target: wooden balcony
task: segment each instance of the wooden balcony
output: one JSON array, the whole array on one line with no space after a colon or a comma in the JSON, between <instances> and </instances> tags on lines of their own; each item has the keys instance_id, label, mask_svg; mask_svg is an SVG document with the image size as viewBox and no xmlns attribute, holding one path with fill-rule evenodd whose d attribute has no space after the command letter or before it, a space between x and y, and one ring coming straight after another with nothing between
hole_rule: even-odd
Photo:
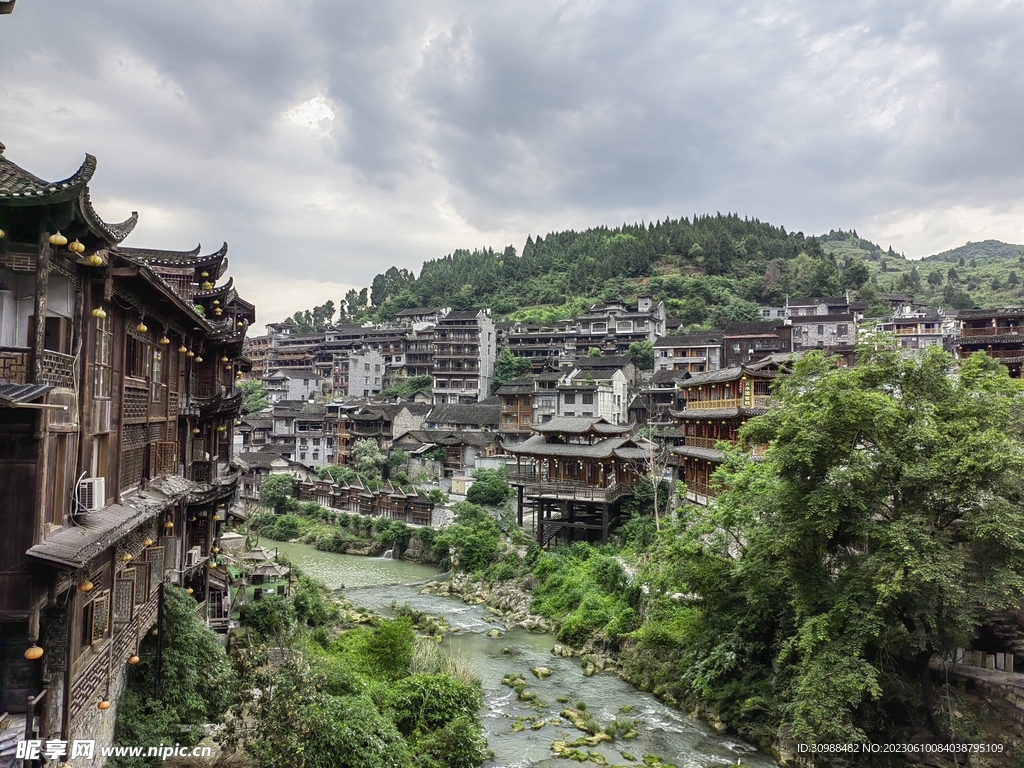
<instances>
[{"instance_id":1,"label":"wooden balcony","mask_svg":"<svg viewBox=\"0 0 1024 768\"><path fill-rule=\"evenodd\" d=\"M1002 335L1017 334L1021 334L1024 330L1024 326L1004 326L992 327L970 328L962 328L959 335L962 337L978 337Z\"/></svg>"},{"instance_id":2,"label":"wooden balcony","mask_svg":"<svg viewBox=\"0 0 1024 768\"><path fill-rule=\"evenodd\" d=\"M622 483L614 483L608 486L594 486L581 482L561 480L555 480L529 472L508 472L507 480L510 484L524 487L524 495L528 497L536 497L555 498L563 500L573 500L592 501L600 503L611 503L622 496L632 494L632 487Z\"/></svg>"},{"instance_id":3,"label":"wooden balcony","mask_svg":"<svg viewBox=\"0 0 1024 768\"><path fill-rule=\"evenodd\" d=\"M50 350L42 350L40 367L41 371L40 383L70 389L75 389L75 357Z\"/></svg>"}]
</instances>

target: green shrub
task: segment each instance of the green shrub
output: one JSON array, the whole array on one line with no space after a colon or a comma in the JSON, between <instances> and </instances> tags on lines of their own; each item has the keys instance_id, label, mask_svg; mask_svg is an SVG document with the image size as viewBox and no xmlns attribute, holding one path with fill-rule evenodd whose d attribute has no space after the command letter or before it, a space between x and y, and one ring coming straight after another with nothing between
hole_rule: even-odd
<instances>
[{"instance_id":1,"label":"green shrub","mask_svg":"<svg viewBox=\"0 0 1024 768\"><path fill-rule=\"evenodd\" d=\"M327 696L322 700L307 707L297 715L303 720L307 737L302 756L302 765L306 768L407 768L413 759L408 746L393 724L383 717L370 700L364 696ZM280 755L276 765L294 764L296 755Z\"/></svg>"},{"instance_id":2,"label":"green shrub","mask_svg":"<svg viewBox=\"0 0 1024 768\"><path fill-rule=\"evenodd\" d=\"M487 573L488 577L491 581L507 581L515 578L517 574L517 569L512 564L505 562L500 562L489 569Z\"/></svg>"},{"instance_id":3,"label":"green shrub","mask_svg":"<svg viewBox=\"0 0 1024 768\"><path fill-rule=\"evenodd\" d=\"M390 679L397 679L408 674L410 661L412 656L415 636L411 622L407 617L394 620L383 620L377 625L366 639L364 649L368 664L378 676Z\"/></svg>"},{"instance_id":4,"label":"green shrub","mask_svg":"<svg viewBox=\"0 0 1024 768\"><path fill-rule=\"evenodd\" d=\"M477 687L461 683L446 675L428 674L417 674L397 681L388 689L385 700L387 710L399 731L407 736L440 728L460 717L475 718L481 705L481 694Z\"/></svg>"},{"instance_id":5,"label":"green shrub","mask_svg":"<svg viewBox=\"0 0 1024 768\"><path fill-rule=\"evenodd\" d=\"M481 729L475 718L463 715L441 728L418 739L415 744L416 762L417 768L473 768L482 764L488 755L486 742Z\"/></svg>"},{"instance_id":6,"label":"green shrub","mask_svg":"<svg viewBox=\"0 0 1024 768\"><path fill-rule=\"evenodd\" d=\"M259 600L249 602L242 606L239 612L239 616L242 624L265 636L282 634L293 624L293 610L291 604L281 595L269 595Z\"/></svg>"}]
</instances>

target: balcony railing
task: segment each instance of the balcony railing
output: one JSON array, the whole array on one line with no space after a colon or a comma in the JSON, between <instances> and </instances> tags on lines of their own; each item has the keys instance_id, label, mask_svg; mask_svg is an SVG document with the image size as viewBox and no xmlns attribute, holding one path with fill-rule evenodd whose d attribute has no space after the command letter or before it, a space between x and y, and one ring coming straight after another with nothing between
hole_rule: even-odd
<instances>
[{"instance_id":1,"label":"balcony railing","mask_svg":"<svg viewBox=\"0 0 1024 768\"><path fill-rule=\"evenodd\" d=\"M27 348L5 347L0 350L0 381L12 384L27 384L29 380L31 363L31 351Z\"/></svg>"},{"instance_id":2,"label":"balcony railing","mask_svg":"<svg viewBox=\"0 0 1024 768\"><path fill-rule=\"evenodd\" d=\"M962 328L960 332L960 337L992 336L999 335L1020 334L1024 331L1024 327L1019 326L1006 326L973 328Z\"/></svg>"},{"instance_id":3,"label":"balcony railing","mask_svg":"<svg viewBox=\"0 0 1024 768\"><path fill-rule=\"evenodd\" d=\"M622 483L613 483L608 486L595 486L580 482L553 479L527 471L508 472L507 479L510 484L523 485L525 496L550 496L610 503L621 496L632 493L632 487Z\"/></svg>"},{"instance_id":4,"label":"balcony railing","mask_svg":"<svg viewBox=\"0 0 1024 768\"><path fill-rule=\"evenodd\" d=\"M1005 358L1024 357L1024 349L1020 349L1016 350L984 350L989 357L996 358Z\"/></svg>"}]
</instances>

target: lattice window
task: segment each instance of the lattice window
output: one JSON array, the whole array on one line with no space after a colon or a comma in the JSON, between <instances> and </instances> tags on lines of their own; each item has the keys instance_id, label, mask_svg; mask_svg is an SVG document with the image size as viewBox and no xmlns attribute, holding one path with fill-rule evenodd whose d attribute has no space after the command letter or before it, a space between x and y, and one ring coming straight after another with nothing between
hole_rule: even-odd
<instances>
[{"instance_id":1,"label":"lattice window","mask_svg":"<svg viewBox=\"0 0 1024 768\"><path fill-rule=\"evenodd\" d=\"M192 461L197 462L206 461L206 449L204 441L200 439L194 439L192 442Z\"/></svg>"},{"instance_id":2,"label":"lattice window","mask_svg":"<svg viewBox=\"0 0 1024 768\"><path fill-rule=\"evenodd\" d=\"M165 424L161 422L162 423L151 423L148 428L149 433L147 442L153 443L162 441L164 439L165 431Z\"/></svg>"},{"instance_id":3,"label":"lattice window","mask_svg":"<svg viewBox=\"0 0 1024 768\"><path fill-rule=\"evenodd\" d=\"M210 466L208 462L203 462L201 463L197 463L192 466L193 481L196 482L205 483L210 481Z\"/></svg>"},{"instance_id":4,"label":"lattice window","mask_svg":"<svg viewBox=\"0 0 1024 768\"><path fill-rule=\"evenodd\" d=\"M179 397L177 392L168 392L168 418L171 422L178 418L179 402Z\"/></svg>"},{"instance_id":5,"label":"lattice window","mask_svg":"<svg viewBox=\"0 0 1024 768\"><path fill-rule=\"evenodd\" d=\"M176 468L177 446L177 442L159 442L154 445L155 453L154 466L156 475L168 475L175 474Z\"/></svg>"},{"instance_id":6,"label":"lattice window","mask_svg":"<svg viewBox=\"0 0 1024 768\"><path fill-rule=\"evenodd\" d=\"M126 386L124 394L124 418L127 420L145 420L148 415L148 394L147 390Z\"/></svg>"},{"instance_id":7,"label":"lattice window","mask_svg":"<svg viewBox=\"0 0 1024 768\"><path fill-rule=\"evenodd\" d=\"M41 382L55 386L67 388L74 388L74 365L75 357L50 350L43 350L40 357L41 365Z\"/></svg>"},{"instance_id":8,"label":"lattice window","mask_svg":"<svg viewBox=\"0 0 1024 768\"><path fill-rule=\"evenodd\" d=\"M140 484L143 472L144 456L145 446L141 446L136 448L124 448L122 451L120 473L120 490L124 491L134 487Z\"/></svg>"}]
</instances>

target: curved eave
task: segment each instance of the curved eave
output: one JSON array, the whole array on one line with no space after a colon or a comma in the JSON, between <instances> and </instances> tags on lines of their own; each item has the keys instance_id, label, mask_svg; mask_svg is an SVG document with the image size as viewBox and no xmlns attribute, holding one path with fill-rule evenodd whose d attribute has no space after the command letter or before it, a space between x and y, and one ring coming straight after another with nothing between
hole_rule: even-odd
<instances>
[{"instance_id":1,"label":"curved eave","mask_svg":"<svg viewBox=\"0 0 1024 768\"><path fill-rule=\"evenodd\" d=\"M180 267L185 266L191 266L191 262L198 256L201 246L197 244L193 250L185 252L153 249L127 248L119 248L118 252L123 256L135 262L152 266Z\"/></svg>"},{"instance_id":2,"label":"curved eave","mask_svg":"<svg viewBox=\"0 0 1024 768\"><path fill-rule=\"evenodd\" d=\"M209 320L195 312L192 305L181 298L175 290L155 272L146 266L138 268L138 274L141 278L159 291L164 297L168 301L176 307L188 321L194 323L209 336L213 330L213 325Z\"/></svg>"},{"instance_id":3,"label":"curved eave","mask_svg":"<svg viewBox=\"0 0 1024 768\"><path fill-rule=\"evenodd\" d=\"M82 190L92 177L96 169L96 157L87 154L83 163L73 175L61 181L49 182L36 177L0 155L0 204L7 206L30 206L71 201L78 198Z\"/></svg>"},{"instance_id":4,"label":"curved eave","mask_svg":"<svg viewBox=\"0 0 1024 768\"><path fill-rule=\"evenodd\" d=\"M233 282L233 278L229 278L227 282L220 286L215 287L208 290L199 290L194 293L194 298L198 300L207 299L222 299L226 294L232 290Z\"/></svg>"},{"instance_id":5,"label":"curved eave","mask_svg":"<svg viewBox=\"0 0 1024 768\"><path fill-rule=\"evenodd\" d=\"M138 212L133 212L127 220L117 224L109 224L103 221L91 203L90 190L86 186L81 192L79 199L79 206L82 217L93 234L111 245L116 245L125 239L135 227L138 221Z\"/></svg>"}]
</instances>

